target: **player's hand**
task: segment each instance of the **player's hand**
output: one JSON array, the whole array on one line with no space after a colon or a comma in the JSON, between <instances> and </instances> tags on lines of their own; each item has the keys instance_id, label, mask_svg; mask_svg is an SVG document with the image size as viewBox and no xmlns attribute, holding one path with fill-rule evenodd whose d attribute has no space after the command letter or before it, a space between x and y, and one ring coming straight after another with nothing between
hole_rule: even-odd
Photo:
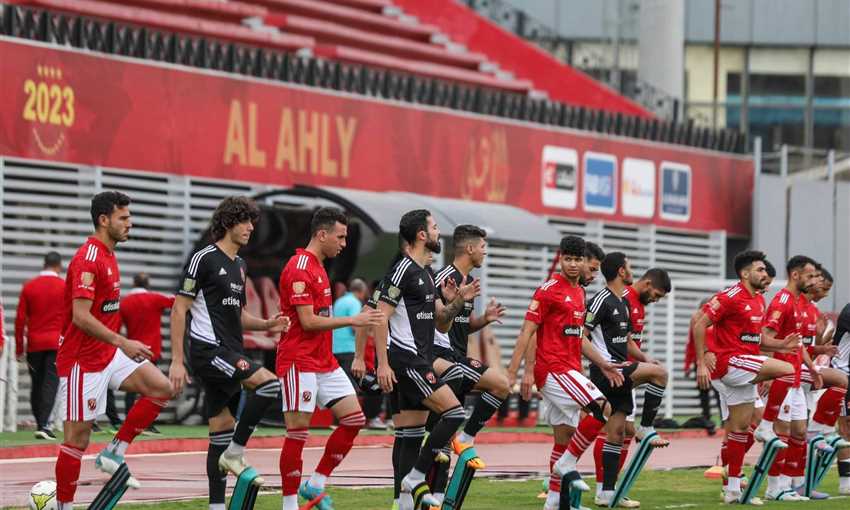
<instances>
[{"instance_id":1,"label":"player's hand","mask_svg":"<svg viewBox=\"0 0 850 510\"><path fill-rule=\"evenodd\" d=\"M365 376L366 372L366 367L364 359L356 357L352 360L351 371L355 379L360 380Z\"/></svg>"},{"instance_id":2,"label":"player's hand","mask_svg":"<svg viewBox=\"0 0 850 510\"><path fill-rule=\"evenodd\" d=\"M817 351L821 354L825 355L830 358L835 357L838 353L838 347L832 343L827 345L816 346L818 347Z\"/></svg>"},{"instance_id":3,"label":"player's hand","mask_svg":"<svg viewBox=\"0 0 850 510\"><path fill-rule=\"evenodd\" d=\"M530 371L526 370L522 378L520 388L520 395L523 400L530 401L532 396L532 390L534 383L534 376Z\"/></svg>"},{"instance_id":4,"label":"player's hand","mask_svg":"<svg viewBox=\"0 0 850 510\"><path fill-rule=\"evenodd\" d=\"M267 329L268 332L277 333L287 332L291 325L289 317L286 316L281 313L279 313L272 318L266 321Z\"/></svg>"},{"instance_id":5,"label":"player's hand","mask_svg":"<svg viewBox=\"0 0 850 510\"><path fill-rule=\"evenodd\" d=\"M506 312L506 308L502 304L497 302L495 298L491 298L485 310L484 317L485 321L487 324L495 322L501 324L500 319L504 316Z\"/></svg>"},{"instance_id":6,"label":"player's hand","mask_svg":"<svg viewBox=\"0 0 850 510\"><path fill-rule=\"evenodd\" d=\"M784 339L783 346L786 352L792 352L801 345L802 336L798 333L794 333L789 335Z\"/></svg>"},{"instance_id":7,"label":"player's hand","mask_svg":"<svg viewBox=\"0 0 850 510\"><path fill-rule=\"evenodd\" d=\"M710 385L710 372L705 364L698 364L697 369L697 382L699 388L705 390L709 389Z\"/></svg>"},{"instance_id":8,"label":"player's hand","mask_svg":"<svg viewBox=\"0 0 850 510\"><path fill-rule=\"evenodd\" d=\"M508 384L509 388L514 388L515 385L517 380L517 370L509 368L508 368L507 372Z\"/></svg>"},{"instance_id":9,"label":"player's hand","mask_svg":"<svg viewBox=\"0 0 850 510\"><path fill-rule=\"evenodd\" d=\"M118 346L129 358L137 362L140 362L144 360L149 360L153 358L153 353L148 346L139 341L123 338L120 342Z\"/></svg>"},{"instance_id":10,"label":"player's hand","mask_svg":"<svg viewBox=\"0 0 850 510\"><path fill-rule=\"evenodd\" d=\"M168 376L173 388L174 396L180 395L185 385L191 383L191 381L182 362L179 363L172 361L169 368Z\"/></svg>"},{"instance_id":11,"label":"player's hand","mask_svg":"<svg viewBox=\"0 0 850 510\"><path fill-rule=\"evenodd\" d=\"M812 390L818 390L822 388L824 383L822 375L816 371L811 372L812 382Z\"/></svg>"},{"instance_id":12,"label":"player's hand","mask_svg":"<svg viewBox=\"0 0 850 510\"><path fill-rule=\"evenodd\" d=\"M612 387L619 387L623 385L624 381L624 377L620 369L627 364L618 364L606 363L600 367L600 369Z\"/></svg>"},{"instance_id":13,"label":"player's hand","mask_svg":"<svg viewBox=\"0 0 850 510\"><path fill-rule=\"evenodd\" d=\"M452 278L446 278L440 286L440 291L446 303L450 303L457 297L458 293L458 287L456 281Z\"/></svg>"},{"instance_id":14,"label":"player's hand","mask_svg":"<svg viewBox=\"0 0 850 510\"><path fill-rule=\"evenodd\" d=\"M368 327L377 326L386 320L384 314L378 310L366 306L360 313L352 317L352 326L357 327Z\"/></svg>"},{"instance_id":15,"label":"player's hand","mask_svg":"<svg viewBox=\"0 0 850 510\"><path fill-rule=\"evenodd\" d=\"M704 355L703 362L708 372L713 372L716 366L716 355L712 352L706 352Z\"/></svg>"},{"instance_id":16,"label":"player's hand","mask_svg":"<svg viewBox=\"0 0 850 510\"><path fill-rule=\"evenodd\" d=\"M471 301L480 295L480 279L475 277L470 283L463 285L458 288L458 292L464 301Z\"/></svg>"},{"instance_id":17,"label":"player's hand","mask_svg":"<svg viewBox=\"0 0 850 510\"><path fill-rule=\"evenodd\" d=\"M387 365L379 365L377 371L378 383L382 390L387 393L391 392L393 389L393 384L397 382L396 376L391 368Z\"/></svg>"}]
</instances>

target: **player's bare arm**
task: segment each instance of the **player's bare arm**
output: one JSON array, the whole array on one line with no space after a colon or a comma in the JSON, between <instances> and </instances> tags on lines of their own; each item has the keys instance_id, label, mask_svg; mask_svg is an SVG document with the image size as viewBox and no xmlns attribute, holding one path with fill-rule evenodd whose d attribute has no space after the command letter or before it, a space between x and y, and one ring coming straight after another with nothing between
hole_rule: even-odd
<instances>
[{"instance_id":1,"label":"player's bare arm","mask_svg":"<svg viewBox=\"0 0 850 510\"><path fill-rule=\"evenodd\" d=\"M379 384L384 392L389 392L393 390L393 385L397 380L393 371L389 366L387 350L389 330L389 326L387 321L383 319L375 328L375 339L377 359L377 375ZM395 310L395 307L381 300L378 304L378 311L382 313L383 317L391 317Z\"/></svg>"},{"instance_id":2,"label":"player's bare arm","mask_svg":"<svg viewBox=\"0 0 850 510\"><path fill-rule=\"evenodd\" d=\"M280 313L269 319L265 319L254 316L248 312L243 308L241 315L241 321L243 329L254 331L267 331L275 333L279 333L288 331L290 325L289 318Z\"/></svg>"},{"instance_id":3,"label":"player's bare arm","mask_svg":"<svg viewBox=\"0 0 850 510\"><path fill-rule=\"evenodd\" d=\"M708 315L704 313L696 319L693 326L693 331L697 371L696 373L698 385L701 389L708 389L710 385L710 373L714 368L715 357L707 358L705 350L705 340L707 328L711 326L712 322Z\"/></svg>"},{"instance_id":4,"label":"player's bare arm","mask_svg":"<svg viewBox=\"0 0 850 510\"><path fill-rule=\"evenodd\" d=\"M473 312L470 317L470 333L474 333L482 329L492 323L501 323L500 319L505 315L506 309L502 304L498 302L492 297L487 306L483 315L479 316Z\"/></svg>"},{"instance_id":5,"label":"player's bare arm","mask_svg":"<svg viewBox=\"0 0 850 510\"><path fill-rule=\"evenodd\" d=\"M471 301L480 294L480 280L476 279L465 285L457 286L456 282L451 278L446 278L440 288L442 293L448 304L444 304L439 299L435 301L435 326L437 330L443 333L448 333L455 318L463 309L466 301Z\"/></svg>"},{"instance_id":6,"label":"player's bare arm","mask_svg":"<svg viewBox=\"0 0 850 510\"><path fill-rule=\"evenodd\" d=\"M360 379L364 377L366 373L365 356L365 348L370 332L374 337L374 326L367 327L357 327L353 328L355 333L355 354L351 368L352 374L355 378Z\"/></svg>"},{"instance_id":7,"label":"player's bare arm","mask_svg":"<svg viewBox=\"0 0 850 510\"><path fill-rule=\"evenodd\" d=\"M647 356L637 345L632 339L630 334L627 343L627 351L629 355L634 359L640 362L649 363L654 363L655 365L656 361Z\"/></svg>"},{"instance_id":8,"label":"player's bare arm","mask_svg":"<svg viewBox=\"0 0 850 510\"><path fill-rule=\"evenodd\" d=\"M760 347L763 352L782 352L787 353L792 352L800 346L801 338L800 333L794 333L787 336L783 339L776 339L777 332L771 328L763 327Z\"/></svg>"},{"instance_id":9,"label":"player's bare arm","mask_svg":"<svg viewBox=\"0 0 850 510\"><path fill-rule=\"evenodd\" d=\"M539 325L529 320L524 320L522 327L518 336L516 345L510 362L508 368L508 376L509 386L513 387L516 382L518 370L523 359L526 358L526 353L532 338L536 333ZM530 371L526 368L526 374Z\"/></svg>"},{"instance_id":10,"label":"player's bare arm","mask_svg":"<svg viewBox=\"0 0 850 510\"><path fill-rule=\"evenodd\" d=\"M170 321L170 333L172 354L172 358L169 370L169 378L175 390L175 394L179 394L182 390L184 385L191 382L187 374L184 363L185 359L184 346L184 338L186 322L186 315L192 304L192 299L181 295L177 295L171 310Z\"/></svg>"},{"instance_id":11,"label":"player's bare arm","mask_svg":"<svg viewBox=\"0 0 850 510\"><path fill-rule=\"evenodd\" d=\"M620 387L624 382L624 377L620 371L621 364L614 364L607 361L602 357L586 336L583 336L581 349L584 356L601 370L603 374L609 381L613 387Z\"/></svg>"},{"instance_id":12,"label":"player's bare arm","mask_svg":"<svg viewBox=\"0 0 850 510\"><path fill-rule=\"evenodd\" d=\"M129 358L139 361L143 359L151 359L153 354L149 347L142 343L134 340L128 339L121 335L111 330L93 316L90 311L92 306L93 301L88 299L78 298L73 300L73 324L83 332L88 335L106 343L120 348Z\"/></svg>"},{"instance_id":13,"label":"player's bare arm","mask_svg":"<svg viewBox=\"0 0 850 510\"><path fill-rule=\"evenodd\" d=\"M378 325L381 321L385 321L384 315L379 311L366 306L359 314L347 317L326 317L315 314L312 303L307 305L296 305L296 309L300 326L306 331L324 331L348 327L365 327Z\"/></svg>"}]
</instances>

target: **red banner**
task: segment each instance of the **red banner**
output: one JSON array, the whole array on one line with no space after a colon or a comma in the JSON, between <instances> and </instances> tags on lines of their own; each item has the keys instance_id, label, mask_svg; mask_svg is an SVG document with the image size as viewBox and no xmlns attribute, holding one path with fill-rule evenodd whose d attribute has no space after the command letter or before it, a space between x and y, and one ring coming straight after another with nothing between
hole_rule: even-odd
<instances>
[{"instance_id":1,"label":"red banner","mask_svg":"<svg viewBox=\"0 0 850 510\"><path fill-rule=\"evenodd\" d=\"M200 176L286 186L294 184L328 185L378 191L408 191L437 196L509 203L542 214L663 225L700 230L726 229L732 235L749 235L753 178L752 160L726 154L543 126L428 107L422 107L154 63L98 55L4 38L0 43L0 155Z\"/></svg>"}]
</instances>

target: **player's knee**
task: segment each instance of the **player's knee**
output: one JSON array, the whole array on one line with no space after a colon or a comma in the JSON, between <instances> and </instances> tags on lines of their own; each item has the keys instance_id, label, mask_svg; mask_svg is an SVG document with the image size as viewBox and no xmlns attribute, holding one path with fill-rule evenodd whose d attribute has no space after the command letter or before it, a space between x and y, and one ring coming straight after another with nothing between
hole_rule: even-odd
<instances>
[{"instance_id":1,"label":"player's knee","mask_svg":"<svg viewBox=\"0 0 850 510\"><path fill-rule=\"evenodd\" d=\"M502 374L498 374L493 389L490 390L490 392L502 400L506 399L510 393L510 389L508 379Z\"/></svg>"}]
</instances>

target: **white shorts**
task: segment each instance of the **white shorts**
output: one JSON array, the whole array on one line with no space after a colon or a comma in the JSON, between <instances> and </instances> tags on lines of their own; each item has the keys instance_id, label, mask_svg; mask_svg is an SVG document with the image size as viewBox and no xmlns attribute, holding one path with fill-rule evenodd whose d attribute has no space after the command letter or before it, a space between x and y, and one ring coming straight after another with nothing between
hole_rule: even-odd
<instances>
[{"instance_id":1,"label":"white shorts","mask_svg":"<svg viewBox=\"0 0 850 510\"><path fill-rule=\"evenodd\" d=\"M68 377L60 377L59 385L60 405L60 414L66 421L94 421L98 415L105 413L107 392L108 389L118 390L124 380L128 377L140 366L149 361L136 362L125 355L122 350L117 349L113 358L101 372L82 372L78 364L74 365Z\"/></svg>"},{"instance_id":2,"label":"white shorts","mask_svg":"<svg viewBox=\"0 0 850 510\"><path fill-rule=\"evenodd\" d=\"M322 408L326 408L328 403L332 402L356 393L349 378L341 367L329 372L300 372L293 363L287 373L280 378L283 396L283 412L299 412L314 413L317 403Z\"/></svg>"},{"instance_id":3,"label":"white shorts","mask_svg":"<svg viewBox=\"0 0 850 510\"><path fill-rule=\"evenodd\" d=\"M733 391L719 379L711 379L711 385L717 392L720 397L720 418L723 422L729 419L729 406L728 395ZM752 389L755 399L746 401L747 402L752 402L755 409L759 409L764 407L764 401L758 393L758 386L752 383ZM746 403L745 401L741 401L734 405ZM740 394L744 393L745 388L742 388Z\"/></svg>"},{"instance_id":4,"label":"white shorts","mask_svg":"<svg viewBox=\"0 0 850 510\"><path fill-rule=\"evenodd\" d=\"M753 386L751 383L756 377L765 361L767 360L767 356L757 355L740 355L732 356L728 361L728 368L726 373L721 379L724 384L729 387L748 386ZM730 405L737 405L731 402Z\"/></svg>"},{"instance_id":5,"label":"white shorts","mask_svg":"<svg viewBox=\"0 0 850 510\"><path fill-rule=\"evenodd\" d=\"M807 420L808 418L808 410L806 393L802 387L790 387L779 409L778 419L785 422Z\"/></svg>"},{"instance_id":6,"label":"white shorts","mask_svg":"<svg viewBox=\"0 0 850 510\"><path fill-rule=\"evenodd\" d=\"M550 425L566 425L574 428L578 425L582 408L598 399L604 398L602 394L593 383L578 371L572 370L566 373L549 373L540 391L545 407L543 419Z\"/></svg>"}]
</instances>

